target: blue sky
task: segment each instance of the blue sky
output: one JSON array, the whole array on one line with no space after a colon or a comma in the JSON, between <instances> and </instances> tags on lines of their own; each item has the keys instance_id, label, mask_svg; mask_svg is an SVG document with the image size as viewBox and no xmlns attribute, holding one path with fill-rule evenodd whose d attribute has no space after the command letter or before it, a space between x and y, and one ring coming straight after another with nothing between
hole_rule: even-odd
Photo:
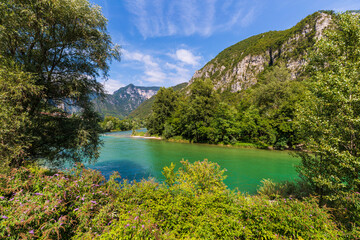
<instances>
[{"instance_id":1,"label":"blue sky","mask_svg":"<svg viewBox=\"0 0 360 240\"><path fill-rule=\"evenodd\" d=\"M360 9L360 0L89 0L95 4L101 6L103 13L108 20L108 31L112 38L113 42L121 46L122 50L121 62L112 62L109 79L105 83L105 89L110 93L125 85L132 83L138 86L163 86L168 87L184 82L189 81L196 70L200 69L220 52L224 49L250 36L273 30L283 30L291 27L308 15L318 10L331 10L340 11Z\"/></svg>"}]
</instances>

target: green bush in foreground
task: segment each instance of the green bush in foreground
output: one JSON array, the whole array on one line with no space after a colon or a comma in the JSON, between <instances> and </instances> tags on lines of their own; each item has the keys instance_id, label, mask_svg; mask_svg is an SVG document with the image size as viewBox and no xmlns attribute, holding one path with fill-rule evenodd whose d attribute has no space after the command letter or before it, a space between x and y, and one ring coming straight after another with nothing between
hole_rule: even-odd
<instances>
[{"instance_id":1,"label":"green bush in foreground","mask_svg":"<svg viewBox=\"0 0 360 240\"><path fill-rule=\"evenodd\" d=\"M0 238L15 239L23 238L58 239L176 239L192 238L225 239L338 239L343 237L343 233L339 230L325 208L319 208L316 199L308 199L301 201L289 198L278 198L271 200L266 195L246 196L238 192L228 190L223 181L225 172L217 165L206 160L192 164L187 161L182 161L182 166L176 173L173 165L163 169L167 180L167 185L158 183L151 179L130 183L126 181L120 183L114 180L119 176L114 174L107 182L99 172L80 167L55 174L43 169L35 168L25 168L15 169L7 175L0 175Z\"/></svg>"}]
</instances>

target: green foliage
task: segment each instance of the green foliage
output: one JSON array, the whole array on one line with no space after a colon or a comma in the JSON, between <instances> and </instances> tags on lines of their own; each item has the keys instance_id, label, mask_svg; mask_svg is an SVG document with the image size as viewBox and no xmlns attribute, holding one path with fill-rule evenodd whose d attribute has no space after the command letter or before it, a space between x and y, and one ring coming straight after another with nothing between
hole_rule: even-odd
<instances>
[{"instance_id":1,"label":"green foliage","mask_svg":"<svg viewBox=\"0 0 360 240\"><path fill-rule=\"evenodd\" d=\"M224 175L225 169L221 170L219 165L215 163L210 162L206 159L201 162L196 162L192 164L187 161L182 160L181 163L183 166L179 168L177 174L173 174L174 168L176 166L170 166L170 168L164 168L165 178L166 176L166 181L170 186L176 184L177 184L179 188L183 190L187 189L191 189L191 192L199 193L206 192L215 192L225 190L227 186L222 182L227 178Z\"/></svg>"},{"instance_id":2,"label":"green foliage","mask_svg":"<svg viewBox=\"0 0 360 240\"><path fill-rule=\"evenodd\" d=\"M230 105L223 102L219 102L217 108L215 112L214 118L210 125L213 130L210 134L210 142L215 143L231 144L235 144L240 138L239 134L240 124L237 120L236 115L237 112L235 107Z\"/></svg>"},{"instance_id":3,"label":"green foliage","mask_svg":"<svg viewBox=\"0 0 360 240\"><path fill-rule=\"evenodd\" d=\"M175 100L173 112L167 117L165 121L156 121L157 118L153 116L151 123L147 126L150 134L156 132L155 127L162 130L162 136L167 139L171 139L175 136L180 136L184 139L194 142L203 142L219 144L230 144L234 145L240 142L250 143L262 148L273 146L277 149L293 148L302 141L298 132L298 126L295 118L296 104L304 98L304 87L302 83L291 79L289 71L282 65L268 68L261 76L258 84L250 90L237 94L220 94L214 90L212 82L208 79L204 80L198 79L193 82L190 86L188 95L183 95ZM163 109L162 104L154 103L153 107Z\"/></svg>"},{"instance_id":4,"label":"green foliage","mask_svg":"<svg viewBox=\"0 0 360 240\"><path fill-rule=\"evenodd\" d=\"M13 63L5 61L4 59L0 57L0 117L1 121L0 128L0 158L2 159L0 163L0 172L6 171L10 165L15 166L21 165L24 160L28 157L28 150L31 146L32 142L36 140L33 136L29 135L26 129L33 124L27 111L31 102L32 97L40 94L40 90L41 88L35 85L35 80L31 74L23 72L22 70Z\"/></svg>"},{"instance_id":5,"label":"green foliage","mask_svg":"<svg viewBox=\"0 0 360 240\"><path fill-rule=\"evenodd\" d=\"M137 131L133 129L132 134L132 136L143 136L143 137L148 135L147 132L143 131Z\"/></svg>"},{"instance_id":6,"label":"green foliage","mask_svg":"<svg viewBox=\"0 0 360 240\"><path fill-rule=\"evenodd\" d=\"M250 119L243 121L246 124L252 124L252 126L244 129L249 129L247 134L253 134L248 140L257 139L266 144L273 145L278 149L282 149L292 147L302 141L298 132L297 119L296 121L295 115L297 108L297 104L305 98L305 88L301 81L292 80L289 72L283 65L271 67L261 75L258 84L246 93L248 96L244 97L245 101L250 101L250 104L247 111L245 106L243 109L245 113L251 115L245 117ZM255 130L257 131L250 133L251 129ZM241 104L246 106L246 102Z\"/></svg>"},{"instance_id":7,"label":"green foliage","mask_svg":"<svg viewBox=\"0 0 360 240\"><path fill-rule=\"evenodd\" d=\"M106 116L102 122L101 121L100 125L104 132L117 131L126 131L138 128L138 124L135 120L127 119L121 120L118 118L111 116Z\"/></svg>"},{"instance_id":8,"label":"green foliage","mask_svg":"<svg viewBox=\"0 0 360 240\"><path fill-rule=\"evenodd\" d=\"M315 239L341 239L342 233L335 225L326 209L318 207L317 202L311 199L303 201L291 199L279 199L271 200L264 196L245 196L239 193L229 191L223 183L224 172L219 165L206 161L192 163L182 161L183 166L175 173L173 164L163 172L174 174L167 178L173 180L168 187L151 180L129 183L125 179L122 183L116 182L117 175L113 175L108 182L96 171L84 169L80 165L76 168L65 172L52 173L47 170L32 167L15 169L7 175L0 175L0 238L15 239L23 238L34 239L183 239L191 238L200 239Z\"/></svg>"},{"instance_id":9,"label":"green foliage","mask_svg":"<svg viewBox=\"0 0 360 240\"><path fill-rule=\"evenodd\" d=\"M171 187L172 186L175 184L176 178L174 168L175 170L175 164L171 163L171 164L168 168L167 166L163 168L163 170L162 174L164 175L165 179L165 183L169 186Z\"/></svg>"},{"instance_id":10,"label":"green foliage","mask_svg":"<svg viewBox=\"0 0 360 240\"><path fill-rule=\"evenodd\" d=\"M309 68L312 77L307 81L308 88L307 99L300 108L299 117L304 134L307 139L306 146L309 151L299 154L302 159L302 164L299 170L302 177L312 185L321 200L321 204L329 204L333 206L337 200L342 198L350 192L358 192L360 188L360 167L359 154L360 138L359 134L360 124L360 90L358 82L359 78L360 58L360 18L359 14L346 13L337 15L337 28L326 32L326 36L316 44L317 50L312 53Z\"/></svg>"},{"instance_id":11,"label":"green foliage","mask_svg":"<svg viewBox=\"0 0 360 240\"><path fill-rule=\"evenodd\" d=\"M227 69L231 69L246 56L253 55L251 56L260 55L265 55L269 54L269 65L274 64L274 58L280 58L287 59L292 58L296 59L304 56L308 48L312 47L315 42L314 38L315 34L315 29L316 20L319 16L319 12L315 12L314 14L308 16L297 24L297 25L289 29L282 31L271 31L253 36L239 42L230 47L227 48L220 53L206 65L214 64L217 67L225 66ZM294 51L285 52L281 52L281 46L287 41L304 30L305 27L311 27L312 31L306 32L305 37L293 44ZM213 80L219 80L225 72L218 71L209 77ZM278 56L271 56L274 51L279 51Z\"/></svg>"},{"instance_id":12,"label":"green foliage","mask_svg":"<svg viewBox=\"0 0 360 240\"><path fill-rule=\"evenodd\" d=\"M292 181L288 181L276 183L270 179L263 179L259 188L257 191L260 195L266 196L272 199L283 198L289 198L304 199L305 197L309 197L310 195L314 193L308 183L302 180Z\"/></svg>"},{"instance_id":13,"label":"green foliage","mask_svg":"<svg viewBox=\"0 0 360 240\"><path fill-rule=\"evenodd\" d=\"M209 141L209 137L208 137L212 130L210 125L213 120L213 116L216 108L218 98L215 92L214 93L212 82L208 79L204 80L198 80L193 82L190 88L190 95L181 106L181 108L176 114L175 112L175 117L179 117L182 127L183 125L183 130L181 134L183 136L191 141L198 142L205 142Z\"/></svg>"},{"instance_id":14,"label":"green foliage","mask_svg":"<svg viewBox=\"0 0 360 240\"><path fill-rule=\"evenodd\" d=\"M171 88L167 88L162 87L158 92L155 97L154 103L152 106L152 113L147 122L147 127L149 131L150 134L155 134L162 135L164 130L164 125L166 121L166 120L170 118L175 109L175 105L178 97L176 92Z\"/></svg>"},{"instance_id":15,"label":"green foliage","mask_svg":"<svg viewBox=\"0 0 360 240\"><path fill-rule=\"evenodd\" d=\"M76 232L89 231L93 225L92 220L101 215L101 208L107 204L116 192L116 186L113 180L106 182L103 176L99 173L91 170L87 170L78 166L77 168L65 173L61 172L54 174L43 169L33 168L27 169L25 168L13 169L9 175L0 175L0 211L2 215L2 219L0 223L0 236L7 239L30 238L44 238L48 239L61 238L69 239ZM103 228L108 222L104 223L104 220L111 219L111 215L101 219L103 221L97 221L96 228Z\"/></svg>"},{"instance_id":16,"label":"green foliage","mask_svg":"<svg viewBox=\"0 0 360 240\"><path fill-rule=\"evenodd\" d=\"M337 221L341 223L347 233L349 239L351 239L351 236L359 236L360 230L360 193L358 192L352 192L344 195L339 198L335 201L333 205L336 206L333 211L334 216L336 217Z\"/></svg>"},{"instance_id":17,"label":"green foliage","mask_svg":"<svg viewBox=\"0 0 360 240\"><path fill-rule=\"evenodd\" d=\"M25 74L29 84L35 84L40 94L29 95L30 103L21 111L26 112L30 124L24 125L27 136L33 140L24 151L27 158L32 160L47 159L49 164L58 165L69 159L77 161L93 160L97 158L100 144L99 137L100 128L98 127L99 117L94 111L90 102L91 96L103 94L102 85L95 80L101 72L105 77L109 69L108 63L112 58L119 59L119 53L117 45L113 48L110 37L106 31L106 20L102 15L99 7L91 5L87 0L78 0L20 1L10 0L0 2L0 55L19 66ZM70 115L68 110L77 109L77 114ZM22 163L19 159L16 164ZM34 80L29 80L30 75ZM21 131L16 133L22 135Z\"/></svg>"}]
</instances>

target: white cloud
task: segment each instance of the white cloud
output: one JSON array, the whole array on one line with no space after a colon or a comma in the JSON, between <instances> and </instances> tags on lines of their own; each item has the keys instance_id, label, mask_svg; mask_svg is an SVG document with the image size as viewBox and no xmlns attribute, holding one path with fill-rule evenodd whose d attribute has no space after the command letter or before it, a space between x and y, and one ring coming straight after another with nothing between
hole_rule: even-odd
<instances>
[{"instance_id":1,"label":"white cloud","mask_svg":"<svg viewBox=\"0 0 360 240\"><path fill-rule=\"evenodd\" d=\"M240 22L242 26L247 26L253 21L255 13L255 8L251 8L253 9L250 9L246 15L242 18Z\"/></svg>"},{"instance_id":2,"label":"white cloud","mask_svg":"<svg viewBox=\"0 0 360 240\"><path fill-rule=\"evenodd\" d=\"M199 62L201 58L200 56L194 56L192 52L188 50L184 49L180 49L176 51L175 56L176 59L179 60L184 63L187 64L195 66L199 65Z\"/></svg>"},{"instance_id":3,"label":"white cloud","mask_svg":"<svg viewBox=\"0 0 360 240\"><path fill-rule=\"evenodd\" d=\"M124 83L123 85L119 80L112 79L108 79L108 80L102 82L103 86L104 84L104 88L106 92L106 93L111 94L115 91L122 87L124 87Z\"/></svg>"},{"instance_id":4,"label":"white cloud","mask_svg":"<svg viewBox=\"0 0 360 240\"><path fill-rule=\"evenodd\" d=\"M173 1L155 0L151 1L139 0L125 0L127 10L133 15L133 22L140 33L144 38L164 36L183 35L187 36L197 34L204 36L210 36L216 31L222 31L232 29L235 25L243 26L248 24L254 15L252 12L249 16L247 9L255 10L256 1L252 1L246 0L242 1L226 0L221 1L215 0L189 0Z\"/></svg>"},{"instance_id":5,"label":"white cloud","mask_svg":"<svg viewBox=\"0 0 360 240\"><path fill-rule=\"evenodd\" d=\"M160 60L158 60L147 54L143 54L138 52L131 52L124 49L123 52L124 60L130 61L134 61L138 62L143 65L142 66L144 74L142 81L143 80L148 82L157 83L161 83L166 79L166 75L161 68L158 62Z\"/></svg>"},{"instance_id":6,"label":"white cloud","mask_svg":"<svg viewBox=\"0 0 360 240\"><path fill-rule=\"evenodd\" d=\"M168 78L170 82L171 80L172 85L174 85L185 82L188 82L191 78L192 71L190 71L190 69L174 64L170 63L166 63L165 66L166 68L170 70L168 74ZM171 71L172 70L174 71Z\"/></svg>"},{"instance_id":7,"label":"white cloud","mask_svg":"<svg viewBox=\"0 0 360 240\"><path fill-rule=\"evenodd\" d=\"M359 0L343 0L341 1L337 1L337 2L332 4L329 9L334 9L335 11L342 12L349 10L359 10L360 8L360 4Z\"/></svg>"},{"instance_id":8,"label":"white cloud","mask_svg":"<svg viewBox=\"0 0 360 240\"><path fill-rule=\"evenodd\" d=\"M145 80L149 82L156 83L162 83L166 78L166 74L160 69L151 69L153 70L149 70L145 71L145 75L147 76Z\"/></svg>"},{"instance_id":9,"label":"white cloud","mask_svg":"<svg viewBox=\"0 0 360 240\"><path fill-rule=\"evenodd\" d=\"M177 50L173 50L170 55L165 49L163 52L157 51L150 54L145 51L131 51L127 49L123 49L123 60L122 65L127 67L126 68L133 72L132 78L134 83L144 85L153 85L172 86L180 83L189 81L191 79L192 75L201 63L202 56L196 55L189 50L185 49L185 45L180 45Z\"/></svg>"}]
</instances>

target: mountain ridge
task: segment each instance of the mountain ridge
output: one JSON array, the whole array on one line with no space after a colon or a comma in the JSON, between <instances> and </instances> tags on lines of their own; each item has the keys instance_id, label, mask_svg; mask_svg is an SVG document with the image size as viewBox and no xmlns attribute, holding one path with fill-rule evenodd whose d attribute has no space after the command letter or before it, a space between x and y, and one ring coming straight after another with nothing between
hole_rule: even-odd
<instances>
[{"instance_id":1,"label":"mountain ridge","mask_svg":"<svg viewBox=\"0 0 360 240\"><path fill-rule=\"evenodd\" d=\"M244 90L256 84L258 76L261 73L268 67L282 63L288 68L293 78L295 78L303 71L302 68L306 63L305 57L308 49L312 47L317 40L321 38L325 29L331 26L333 13L330 11L320 11L307 16L293 27L282 31L271 31L252 36L241 41L223 50L194 74L190 81L189 86L197 79L201 79L210 78L212 81L216 90L224 91L237 92Z\"/></svg>"},{"instance_id":2,"label":"mountain ridge","mask_svg":"<svg viewBox=\"0 0 360 240\"><path fill-rule=\"evenodd\" d=\"M150 115L151 111L152 104L154 103L156 94L150 98L146 100L141 104L134 110L133 110L128 116L132 118L137 118L144 119L148 116ZM188 83L189 82L183 82L185 83L181 83L172 87L170 87L174 89L174 91L180 91L186 87L187 87Z\"/></svg>"},{"instance_id":3,"label":"mountain ridge","mask_svg":"<svg viewBox=\"0 0 360 240\"><path fill-rule=\"evenodd\" d=\"M141 104L141 103L155 95L160 88L156 86L147 87L141 86L136 86L133 84L129 84L129 85L122 87L117 90L112 94L106 94L104 99L97 98L93 100L95 110L104 116L107 115L116 117L123 118L127 116Z\"/></svg>"}]
</instances>

